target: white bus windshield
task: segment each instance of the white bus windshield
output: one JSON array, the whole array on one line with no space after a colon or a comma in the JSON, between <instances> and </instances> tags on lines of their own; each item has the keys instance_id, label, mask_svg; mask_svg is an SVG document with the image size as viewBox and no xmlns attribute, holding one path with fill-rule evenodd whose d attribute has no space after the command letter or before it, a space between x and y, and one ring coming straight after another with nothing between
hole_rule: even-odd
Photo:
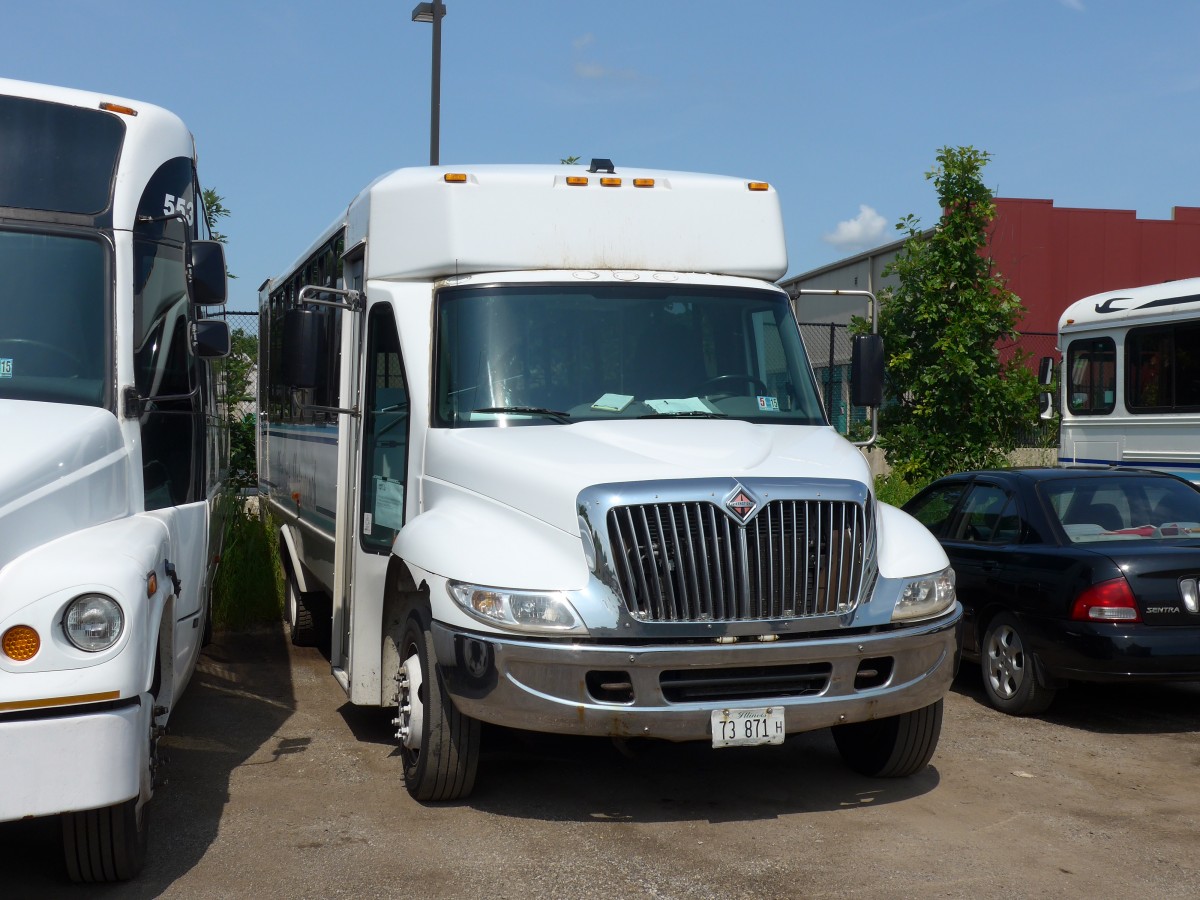
<instances>
[{"instance_id":1,"label":"white bus windshield","mask_svg":"<svg viewBox=\"0 0 1200 900\"><path fill-rule=\"evenodd\" d=\"M684 417L725 418L782 424L824 425L826 421L787 296L773 291L632 283L615 285L519 285L444 289L438 299L435 423L449 427L556 423L615 418Z\"/></svg>"},{"instance_id":2,"label":"white bus windshield","mask_svg":"<svg viewBox=\"0 0 1200 900\"><path fill-rule=\"evenodd\" d=\"M5 296L0 313L0 399L27 399L104 406L106 380L108 255L105 243L100 238L2 229L0 233L0 280Z\"/></svg>"}]
</instances>

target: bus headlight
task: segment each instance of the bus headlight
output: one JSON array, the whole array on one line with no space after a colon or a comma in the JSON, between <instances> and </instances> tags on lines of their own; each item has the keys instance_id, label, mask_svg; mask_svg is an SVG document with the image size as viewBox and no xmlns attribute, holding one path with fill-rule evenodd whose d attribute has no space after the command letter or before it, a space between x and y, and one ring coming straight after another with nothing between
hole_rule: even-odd
<instances>
[{"instance_id":1,"label":"bus headlight","mask_svg":"<svg viewBox=\"0 0 1200 900\"><path fill-rule=\"evenodd\" d=\"M952 568L946 568L940 572L910 580L905 583L892 615L892 621L906 621L933 617L944 613L954 605L956 598L954 573Z\"/></svg>"},{"instance_id":2,"label":"bus headlight","mask_svg":"<svg viewBox=\"0 0 1200 900\"><path fill-rule=\"evenodd\" d=\"M72 645L87 652L98 652L109 649L118 641L123 630L124 620L122 609L115 600L102 594L84 594L74 599L66 609L62 624L65 635Z\"/></svg>"},{"instance_id":3,"label":"bus headlight","mask_svg":"<svg viewBox=\"0 0 1200 900\"><path fill-rule=\"evenodd\" d=\"M450 595L459 606L474 617L490 624L525 631L583 634L587 631L566 595L561 592L536 592L508 590L449 581L447 585Z\"/></svg>"}]
</instances>

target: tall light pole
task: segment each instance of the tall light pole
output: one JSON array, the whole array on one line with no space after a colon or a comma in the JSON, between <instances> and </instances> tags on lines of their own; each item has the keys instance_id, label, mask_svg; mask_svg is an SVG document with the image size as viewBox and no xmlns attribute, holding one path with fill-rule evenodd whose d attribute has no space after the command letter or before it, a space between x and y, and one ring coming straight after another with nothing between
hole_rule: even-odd
<instances>
[{"instance_id":1,"label":"tall light pole","mask_svg":"<svg viewBox=\"0 0 1200 900\"><path fill-rule=\"evenodd\" d=\"M447 13L446 5L438 0L418 3L412 12L412 21L431 23L433 27L432 48L431 99L430 132L430 165L439 165L439 159L441 39L441 20Z\"/></svg>"}]
</instances>

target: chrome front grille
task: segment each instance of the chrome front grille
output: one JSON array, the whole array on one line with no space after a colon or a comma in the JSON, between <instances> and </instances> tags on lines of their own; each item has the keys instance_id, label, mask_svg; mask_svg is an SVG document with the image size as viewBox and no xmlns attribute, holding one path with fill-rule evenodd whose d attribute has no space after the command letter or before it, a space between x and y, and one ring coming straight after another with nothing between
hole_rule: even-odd
<instances>
[{"instance_id":1,"label":"chrome front grille","mask_svg":"<svg viewBox=\"0 0 1200 900\"><path fill-rule=\"evenodd\" d=\"M874 535L867 508L862 503L840 500L792 499L770 501L743 525L714 502L664 502L610 507L607 525L613 567L622 600L631 616L645 622L727 622L807 618L844 614L852 610L873 585L875 573Z\"/></svg>"}]
</instances>

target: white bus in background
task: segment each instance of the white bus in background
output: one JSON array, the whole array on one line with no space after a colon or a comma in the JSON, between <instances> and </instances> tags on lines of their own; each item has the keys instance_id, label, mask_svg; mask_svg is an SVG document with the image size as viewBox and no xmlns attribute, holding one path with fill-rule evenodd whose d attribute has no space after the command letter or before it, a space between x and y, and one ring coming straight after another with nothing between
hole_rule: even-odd
<instances>
[{"instance_id":1,"label":"white bus in background","mask_svg":"<svg viewBox=\"0 0 1200 900\"><path fill-rule=\"evenodd\" d=\"M1081 299L1069 306L1060 318L1058 347L1063 356L1059 463L1132 465L1164 469L1193 480L1200 480L1200 277L1129 289L1111 291Z\"/></svg>"},{"instance_id":2,"label":"white bus in background","mask_svg":"<svg viewBox=\"0 0 1200 900\"><path fill-rule=\"evenodd\" d=\"M393 709L407 788L420 801L466 797L476 780L481 722L537 731L734 745L782 742L786 734L830 726L849 765L871 775L904 776L925 768L940 735L942 698L954 674L958 606L945 554L930 534L900 511L875 502L866 458L828 425L786 292L773 283L787 268L778 197L766 182L675 172L620 169L596 159L588 170L554 165L400 169L376 180L282 273L260 287L259 485L279 526L293 640L302 644L329 633L332 672L352 703ZM868 339L876 363L855 384L878 391L883 349Z\"/></svg>"},{"instance_id":3,"label":"white bus in background","mask_svg":"<svg viewBox=\"0 0 1200 900\"><path fill-rule=\"evenodd\" d=\"M68 874L77 882L126 880L140 871L146 850L147 802L153 793L157 742L187 682L210 624L208 599L222 532L213 510L221 491L229 451L217 411L217 377L206 360L229 352L227 324L199 317L201 306L225 302L225 262L220 244L198 239L205 233L192 136L177 116L149 104L79 91L0 79L0 435L0 765L6 781L0 795L0 821L60 814Z\"/></svg>"}]
</instances>

